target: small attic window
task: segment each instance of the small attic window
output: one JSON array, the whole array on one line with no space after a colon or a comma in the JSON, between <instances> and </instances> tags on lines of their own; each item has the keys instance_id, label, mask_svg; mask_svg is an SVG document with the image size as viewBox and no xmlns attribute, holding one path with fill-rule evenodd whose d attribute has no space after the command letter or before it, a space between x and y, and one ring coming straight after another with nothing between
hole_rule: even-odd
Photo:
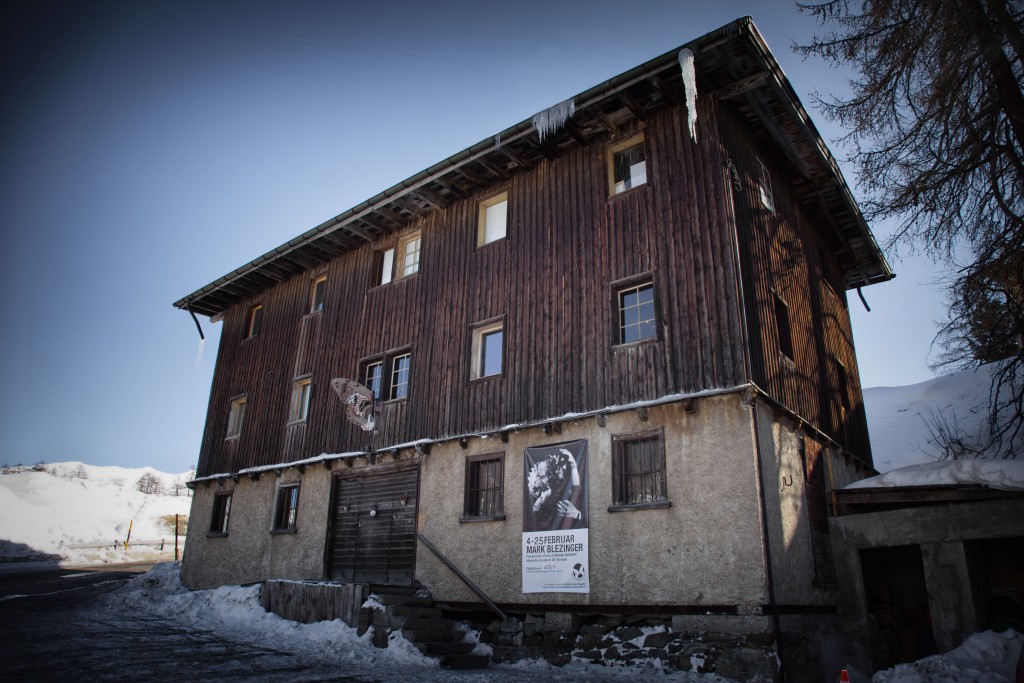
<instances>
[{"instance_id":1,"label":"small attic window","mask_svg":"<svg viewBox=\"0 0 1024 683\"><path fill-rule=\"evenodd\" d=\"M646 156L643 134L638 134L608 146L608 170L610 195L613 196L647 183Z\"/></svg>"}]
</instances>

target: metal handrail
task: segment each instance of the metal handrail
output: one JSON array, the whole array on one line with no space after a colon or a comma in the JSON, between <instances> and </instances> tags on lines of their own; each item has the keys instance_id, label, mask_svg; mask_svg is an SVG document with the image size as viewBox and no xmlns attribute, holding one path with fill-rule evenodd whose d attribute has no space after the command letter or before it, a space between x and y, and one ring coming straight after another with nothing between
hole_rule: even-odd
<instances>
[{"instance_id":1,"label":"metal handrail","mask_svg":"<svg viewBox=\"0 0 1024 683\"><path fill-rule=\"evenodd\" d=\"M467 576L422 534L418 534L418 539L475 594L497 615L504 621L508 618L503 611Z\"/></svg>"}]
</instances>

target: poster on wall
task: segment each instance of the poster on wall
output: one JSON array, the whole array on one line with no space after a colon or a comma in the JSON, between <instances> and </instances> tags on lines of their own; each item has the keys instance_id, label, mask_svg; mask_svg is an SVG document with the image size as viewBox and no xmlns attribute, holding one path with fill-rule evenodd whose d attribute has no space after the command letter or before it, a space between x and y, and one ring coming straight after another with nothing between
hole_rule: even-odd
<instances>
[{"instance_id":1,"label":"poster on wall","mask_svg":"<svg viewBox=\"0 0 1024 683\"><path fill-rule=\"evenodd\" d=\"M564 592L569 593L589 593L588 492L587 440L525 449L522 555L522 580L524 593Z\"/></svg>"}]
</instances>

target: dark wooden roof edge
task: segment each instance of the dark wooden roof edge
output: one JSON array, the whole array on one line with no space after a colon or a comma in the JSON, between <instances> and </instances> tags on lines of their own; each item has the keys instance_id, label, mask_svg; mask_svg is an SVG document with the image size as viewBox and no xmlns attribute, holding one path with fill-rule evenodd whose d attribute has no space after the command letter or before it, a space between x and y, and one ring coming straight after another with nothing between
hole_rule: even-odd
<instances>
[{"instance_id":1,"label":"dark wooden roof edge","mask_svg":"<svg viewBox=\"0 0 1024 683\"><path fill-rule=\"evenodd\" d=\"M749 34L769 75L765 82L770 87L775 88L793 110L799 124L815 142L815 152L830 173L836 180L841 199L848 209L865 243L866 257L875 262L876 272L861 277L847 278L847 288L852 289L890 280L895 276L867 223L837 163L797 95L792 85L756 27L751 17L747 16L737 21Z\"/></svg>"},{"instance_id":2,"label":"dark wooden roof edge","mask_svg":"<svg viewBox=\"0 0 1024 683\"><path fill-rule=\"evenodd\" d=\"M750 17L741 18L648 61L573 97L577 112L612 97L632 86L677 66L679 50L689 48L697 55L732 40L746 38L755 51L757 60L771 76L755 87L773 89L774 95L785 100L807 137L815 141L815 152L821 163L834 178L841 202L856 222L857 230L867 253L860 253L854 277L846 277L847 288L853 288L891 279L893 274L864 219L836 163ZM221 313L242 299L228 290L235 282L260 274L263 270L288 262L289 256L339 230L351 229L346 241L360 245L374 240L371 236L356 228L355 223L377 211L383 211L399 199L408 197L432 182L443 181L445 176L535 132L532 117L479 142L387 189L371 198L324 222L175 302L176 308L210 316Z\"/></svg>"}]
</instances>

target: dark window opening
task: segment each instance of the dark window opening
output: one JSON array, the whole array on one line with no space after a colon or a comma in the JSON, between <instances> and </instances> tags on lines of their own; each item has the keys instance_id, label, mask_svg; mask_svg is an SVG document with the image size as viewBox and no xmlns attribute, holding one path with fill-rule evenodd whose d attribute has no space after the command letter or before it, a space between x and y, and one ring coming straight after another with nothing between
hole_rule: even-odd
<instances>
[{"instance_id":1,"label":"dark window opening","mask_svg":"<svg viewBox=\"0 0 1024 683\"><path fill-rule=\"evenodd\" d=\"M275 509L273 531L294 531L297 526L297 510L299 495L299 485L283 485L278 488Z\"/></svg>"},{"instance_id":2,"label":"dark window opening","mask_svg":"<svg viewBox=\"0 0 1024 683\"><path fill-rule=\"evenodd\" d=\"M219 535L226 535L228 532L228 528L232 498L232 492L224 492L215 494L213 511L210 526L210 534Z\"/></svg>"},{"instance_id":3,"label":"dark window opening","mask_svg":"<svg viewBox=\"0 0 1024 683\"><path fill-rule=\"evenodd\" d=\"M464 509L464 518L486 518L490 519L503 517L503 486L504 454L490 454L468 458L466 462L466 479Z\"/></svg>"},{"instance_id":4,"label":"dark window opening","mask_svg":"<svg viewBox=\"0 0 1024 683\"><path fill-rule=\"evenodd\" d=\"M658 432L613 437L613 506L661 506L668 502L666 476L666 469L663 434L660 430Z\"/></svg>"}]
</instances>

